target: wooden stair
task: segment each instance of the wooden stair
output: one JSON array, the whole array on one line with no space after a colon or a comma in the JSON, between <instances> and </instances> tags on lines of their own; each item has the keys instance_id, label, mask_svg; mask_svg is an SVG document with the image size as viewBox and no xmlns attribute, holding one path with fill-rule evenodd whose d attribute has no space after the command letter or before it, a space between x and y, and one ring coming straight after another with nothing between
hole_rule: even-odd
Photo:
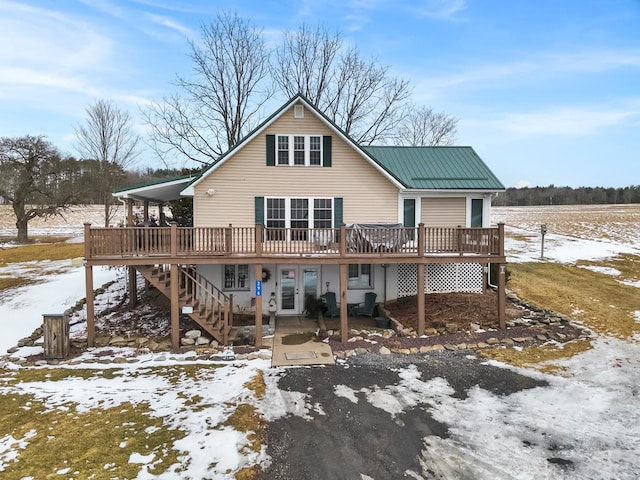
<instances>
[{"instance_id":1,"label":"wooden stair","mask_svg":"<svg viewBox=\"0 0 640 480\"><path fill-rule=\"evenodd\" d=\"M227 345L232 326L232 297L227 295L216 287L201 275L189 269L178 267L179 282L178 298L180 311L184 307L192 307L192 312L187 314L204 330L221 344ZM171 301L171 285L172 281L170 267L162 265L136 266L137 271L152 285Z\"/></svg>"}]
</instances>

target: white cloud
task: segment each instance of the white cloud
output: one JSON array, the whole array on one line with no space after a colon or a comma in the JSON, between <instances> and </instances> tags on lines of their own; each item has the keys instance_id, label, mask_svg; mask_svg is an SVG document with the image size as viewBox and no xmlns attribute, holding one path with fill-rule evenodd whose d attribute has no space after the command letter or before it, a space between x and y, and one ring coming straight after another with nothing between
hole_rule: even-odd
<instances>
[{"instance_id":1,"label":"white cloud","mask_svg":"<svg viewBox=\"0 0 640 480\"><path fill-rule=\"evenodd\" d=\"M197 36L197 32L188 27L187 27L172 19L161 15L150 14L149 17L153 22L161 26L177 32L188 39L192 39Z\"/></svg>"},{"instance_id":2,"label":"white cloud","mask_svg":"<svg viewBox=\"0 0 640 480\"><path fill-rule=\"evenodd\" d=\"M520 180L516 182L515 187L516 188L527 188L531 186L531 182L527 180Z\"/></svg>"},{"instance_id":3,"label":"white cloud","mask_svg":"<svg viewBox=\"0 0 640 480\"><path fill-rule=\"evenodd\" d=\"M513 113L507 114L498 122L502 123L504 129L515 133L529 135L580 135L593 134L603 129L635 121L640 115L640 106L636 105L635 108L631 106L622 108L580 107L573 107L561 106L535 112L525 113Z\"/></svg>"},{"instance_id":4,"label":"white cloud","mask_svg":"<svg viewBox=\"0 0 640 480\"><path fill-rule=\"evenodd\" d=\"M453 20L457 19L456 15L466 9L466 5L465 0L427 0L419 3L421 4L411 9L421 16L430 17L440 19Z\"/></svg>"},{"instance_id":5,"label":"white cloud","mask_svg":"<svg viewBox=\"0 0 640 480\"><path fill-rule=\"evenodd\" d=\"M460 125L471 129L487 128L495 132L501 131L511 135L528 136L576 136L596 134L608 128L622 126L632 126L640 121L640 98L621 99L616 105L609 104L601 105L558 105L543 107L537 110L524 112L481 112L474 118L467 117L461 119Z\"/></svg>"},{"instance_id":6,"label":"white cloud","mask_svg":"<svg viewBox=\"0 0 640 480\"><path fill-rule=\"evenodd\" d=\"M462 70L444 75L432 75L430 71L414 72L417 96L423 95L437 96L445 94L453 98L460 88L476 90L489 89L505 86L509 88L525 85L547 84L551 80L573 74L596 73L628 68L640 68L640 51L636 49L627 50L585 50L581 51L548 53L541 54L533 52L519 54L519 60L474 65L470 63Z\"/></svg>"}]
</instances>

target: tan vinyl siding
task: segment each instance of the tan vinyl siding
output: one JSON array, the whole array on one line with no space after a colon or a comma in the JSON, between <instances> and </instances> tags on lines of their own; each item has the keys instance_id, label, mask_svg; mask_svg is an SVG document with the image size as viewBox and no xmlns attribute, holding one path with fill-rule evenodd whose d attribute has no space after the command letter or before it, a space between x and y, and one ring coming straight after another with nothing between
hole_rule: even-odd
<instances>
[{"instance_id":1,"label":"tan vinyl siding","mask_svg":"<svg viewBox=\"0 0 640 480\"><path fill-rule=\"evenodd\" d=\"M462 197L458 198L421 198L421 222L428 227L449 227L466 226L466 198Z\"/></svg>"},{"instance_id":2,"label":"tan vinyl siding","mask_svg":"<svg viewBox=\"0 0 640 480\"><path fill-rule=\"evenodd\" d=\"M194 226L224 226L228 224L247 226L254 224L254 200L255 196L272 197L342 197L344 201L343 219L345 223L398 222L398 189L374 167L316 117L314 113L305 108L303 120L294 118L292 106L277 120L237 152L195 187L194 198ZM310 166L266 166L266 134L332 135L332 167ZM209 197L205 192L209 189L214 189L216 193Z\"/></svg>"}]
</instances>

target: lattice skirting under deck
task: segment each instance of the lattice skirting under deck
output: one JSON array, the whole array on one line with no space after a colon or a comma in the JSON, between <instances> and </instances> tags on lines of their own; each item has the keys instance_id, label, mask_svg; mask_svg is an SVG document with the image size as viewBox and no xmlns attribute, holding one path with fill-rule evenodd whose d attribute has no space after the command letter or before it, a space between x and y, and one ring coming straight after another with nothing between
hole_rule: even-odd
<instances>
[{"instance_id":1,"label":"lattice skirting under deck","mask_svg":"<svg viewBox=\"0 0 640 480\"><path fill-rule=\"evenodd\" d=\"M452 292L483 293L483 265L479 264L457 263L450 264L427 264L425 271L425 293L448 293ZM398 298L416 295L417 289L417 264L400 264L398 267Z\"/></svg>"}]
</instances>

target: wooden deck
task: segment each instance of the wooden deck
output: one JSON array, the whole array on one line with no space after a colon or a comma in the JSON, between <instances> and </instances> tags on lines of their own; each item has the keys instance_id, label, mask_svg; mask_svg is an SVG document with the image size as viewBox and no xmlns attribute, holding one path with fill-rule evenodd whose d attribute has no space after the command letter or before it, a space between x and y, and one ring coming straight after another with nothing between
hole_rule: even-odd
<instances>
[{"instance_id":1,"label":"wooden deck","mask_svg":"<svg viewBox=\"0 0 640 480\"><path fill-rule=\"evenodd\" d=\"M501 327L505 326L505 275L504 224L492 228L426 227L422 224L415 228L346 226L316 229L268 228L259 225L248 227L178 227L174 224L169 227L137 227L97 228L85 223L85 269L87 308L87 342L92 347L95 336L93 267L99 265L128 265L130 300L136 300L136 269L142 271L153 270L152 265L163 265L165 294L171 299L171 337L173 350L179 350L179 321L182 303L186 305L187 293L181 292L178 281L166 282L169 278L178 279L185 265L242 263L253 264L257 282L261 280L262 264L291 263L335 264L339 266L340 325L342 342L348 340L347 283L347 268L350 263L417 264L417 291L424 291L426 265L433 263L499 263L497 310ZM204 326L220 330L223 342L227 340L228 318L220 325L212 320L206 311L191 312ZM262 301L255 302L256 346L260 347L262 338ZM417 295L418 332L424 332L425 320L425 295Z\"/></svg>"},{"instance_id":2,"label":"wooden deck","mask_svg":"<svg viewBox=\"0 0 640 480\"><path fill-rule=\"evenodd\" d=\"M279 260L298 262L305 259L321 263L344 263L359 261L374 263L428 263L461 262L504 263L504 225L488 228L472 228L426 227L421 225L416 228L373 228L351 227L312 229L266 228L261 225L250 227L138 227L98 228L85 224L85 259L91 265L142 265L150 262L203 264L201 263L227 263L241 261L245 263L262 263Z\"/></svg>"}]
</instances>

